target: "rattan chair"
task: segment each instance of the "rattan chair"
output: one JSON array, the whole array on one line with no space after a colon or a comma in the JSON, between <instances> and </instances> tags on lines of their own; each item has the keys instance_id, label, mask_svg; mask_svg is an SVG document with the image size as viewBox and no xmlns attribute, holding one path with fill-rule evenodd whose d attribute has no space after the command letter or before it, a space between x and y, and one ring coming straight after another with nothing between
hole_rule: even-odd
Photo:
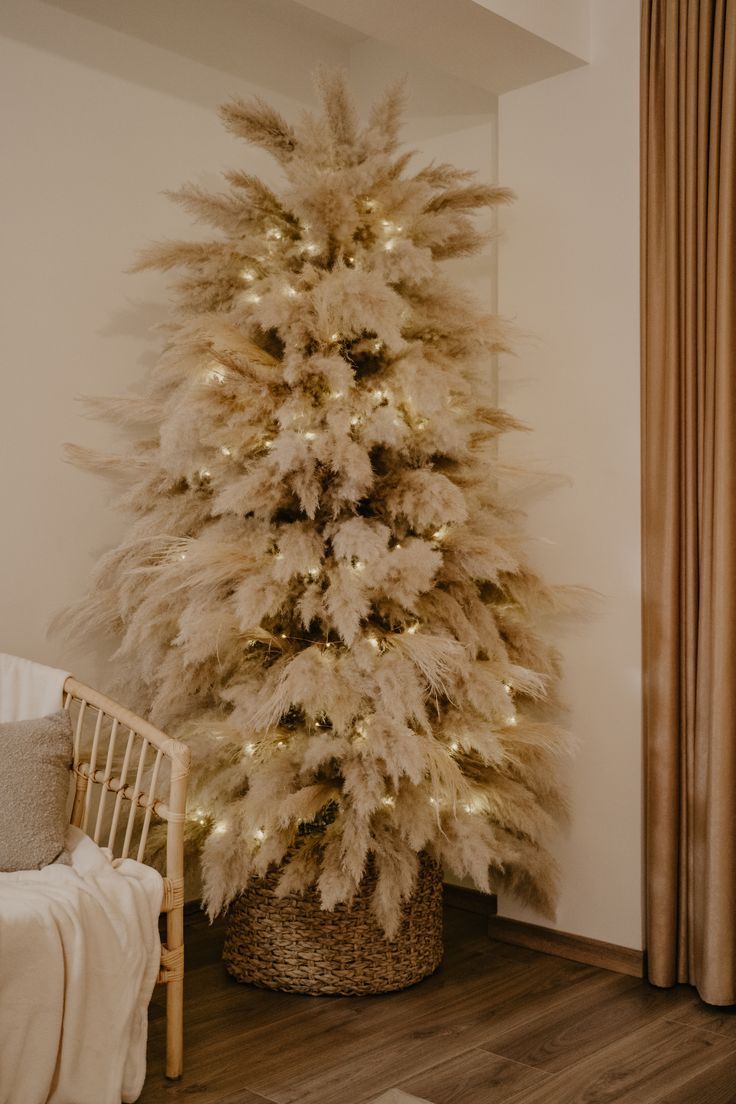
<instances>
[{"instance_id":1,"label":"rattan chair","mask_svg":"<svg viewBox=\"0 0 736 1104\"><path fill-rule=\"evenodd\" d=\"M70 822L92 837L96 843L109 847L116 858L133 857L143 863L152 817L166 822L166 855L162 913L166 913L166 938L163 944L158 982L167 985L166 1077L175 1079L181 1076L183 1061L183 1001L184 955L183 924L184 886L184 828L190 749L95 690L69 676L64 685L64 707L73 714L75 793Z\"/></svg>"}]
</instances>

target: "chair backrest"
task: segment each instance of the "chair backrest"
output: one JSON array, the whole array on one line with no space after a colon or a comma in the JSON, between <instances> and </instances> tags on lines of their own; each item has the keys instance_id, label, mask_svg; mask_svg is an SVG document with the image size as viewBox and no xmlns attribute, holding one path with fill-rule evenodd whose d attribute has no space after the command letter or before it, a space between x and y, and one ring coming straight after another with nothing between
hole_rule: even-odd
<instances>
[{"instance_id":1,"label":"chair backrest","mask_svg":"<svg viewBox=\"0 0 736 1104\"><path fill-rule=\"evenodd\" d=\"M64 684L64 706L72 715L74 734L73 770L76 783L71 822L92 837L98 844L109 847L115 857L144 859L153 816L167 824L165 846L167 879L178 887L183 885L183 830L186 812L186 793L190 759L189 748L102 694L70 677Z\"/></svg>"}]
</instances>

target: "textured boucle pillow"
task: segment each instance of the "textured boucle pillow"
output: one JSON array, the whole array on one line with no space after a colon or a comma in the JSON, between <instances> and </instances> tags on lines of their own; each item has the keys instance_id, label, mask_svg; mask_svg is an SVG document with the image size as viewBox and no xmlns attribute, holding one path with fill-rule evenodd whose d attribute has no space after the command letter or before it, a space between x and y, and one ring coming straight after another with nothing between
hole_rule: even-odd
<instances>
[{"instance_id":1,"label":"textured boucle pillow","mask_svg":"<svg viewBox=\"0 0 736 1104\"><path fill-rule=\"evenodd\" d=\"M45 717L0 724L0 872L38 869L52 863L61 854L68 825L67 805L72 757L72 732L70 715L63 710Z\"/></svg>"}]
</instances>

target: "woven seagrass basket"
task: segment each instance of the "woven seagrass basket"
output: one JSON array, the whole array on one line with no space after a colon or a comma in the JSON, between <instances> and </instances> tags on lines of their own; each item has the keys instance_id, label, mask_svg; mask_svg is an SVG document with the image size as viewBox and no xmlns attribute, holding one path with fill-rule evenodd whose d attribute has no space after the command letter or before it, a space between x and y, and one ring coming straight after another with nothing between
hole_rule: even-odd
<instances>
[{"instance_id":1,"label":"woven seagrass basket","mask_svg":"<svg viewBox=\"0 0 736 1104\"><path fill-rule=\"evenodd\" d=\"M255 880L231 907L223 952L225 967L237 980L265 988L316 995L357 995L381 993L406 988L434 972L442 959L442 876L439 866L423 852L415 892L405 904L399 933L390 943L370 910L370 900L377 878L371 863L352 903L327 911L321 909L317 889L281 898L275 896L274 890L279 874L278 868Z\"/></svg>"}]
</instances>

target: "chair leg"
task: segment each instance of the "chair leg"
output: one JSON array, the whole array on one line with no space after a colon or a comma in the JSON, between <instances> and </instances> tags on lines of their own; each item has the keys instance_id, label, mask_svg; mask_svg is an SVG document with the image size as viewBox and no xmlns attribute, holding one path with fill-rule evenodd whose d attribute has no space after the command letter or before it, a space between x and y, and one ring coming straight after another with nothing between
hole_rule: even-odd
<instances>
[{"instance_id":1,"label":"chair leg","mask_svg":"<svg viewBox=\"0 0 736 1104\"><path fill-rule=\"evenodd\" d=\"M179 904L167 913L167 947L170 955L173 955L172 972L167 983L167 1031L166 1076L170 1079L181 1078L183 1066L183 1017L184 971L183 904Z\"/></svg>"},{"instance_id":2,"label":"chair leg","mask_svg":"<svg viewBox=\"0 0 736 1104\"><path fill-rule=\"evenodd\" d=\"M182 1075L183 1063L183 977L167 982L166 1071L166 1078L173 1080L179 1079Z\"/></svg>"}]
</instances>

